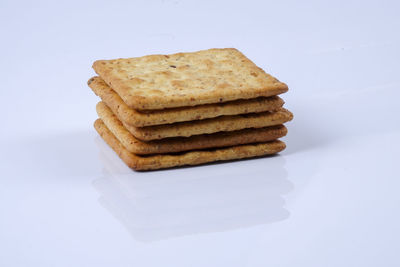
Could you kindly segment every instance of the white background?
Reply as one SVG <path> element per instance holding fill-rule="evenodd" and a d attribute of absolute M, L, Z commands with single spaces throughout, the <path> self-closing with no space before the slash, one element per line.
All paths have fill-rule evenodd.
<path fill-rule="evenodd" d="M 219 266 L 308 266 L 400 266 L 400 173 L 399 169 L 400 107 L 400 5 L 398 1 L 196 1 L 159 1 L 0 1 L 0 22 L 1 127 L 0 136 L 0 266 Z M 277 157 L 144 173 L 130 171 L 99 138 L 91 125 L 96 118 L 95 105 L 98 100 L 85 83 L 94 73 L 90 67 L 94 60 L 199 50 L 212 47 L 237 47 L 257 64 L 289 85 L 290 91 L 282 97 L 296 118 L 288 124 L 287 149 Z"/>

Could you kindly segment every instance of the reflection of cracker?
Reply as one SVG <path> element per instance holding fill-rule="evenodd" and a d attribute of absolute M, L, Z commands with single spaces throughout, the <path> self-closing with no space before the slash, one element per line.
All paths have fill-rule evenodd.
<path fill-rule="evenodd" d="M 282 125 L 268 127 L 257 129 L 246 129 L 230 132 L 223 132 L 205 135 L 200 135 L 188 137 L 180 137 L 157 140 L 145 142 L 141 141 L 136 138 L 126 129 L 118 118 L 112 112 L 107 106 L 102 105 L 103 108 L 98 108 L 98 114 L 100 118 L 106 126 L 128 151 L 137 154 L 159 154 L 211 148 L 229 146 L 252 143 L 272 141 L 286 135 L 287 131 L 286 127 Z"/>
<path fill-rule="evenodd" d="M 137 110 L 147 110 L 200 105 L 214 103 L 276 95 L 286 92 L 288 88 L 286 84 L 280 82 L 275 78 L 265 72 L 237 50 L 232 48 L 225 49 L 212 49 L 189 53 L 180 53 L 168 55 L 152 55 L 134 58 L 109 60 L 99 60 L 93 63 L 93 67 L 97 74 L 112 88 L 117 92 L 128 106 Z"/>
<path fill-rule="evenodd" d="M 140 127 L 154 125 L 165 124 L 177 122 L 197 120 L 216 117 L 223 115 L 233 115 L 269 111 L 274 111 L 283 106 L 284 102 L 282 99 L 277 96 L 267 97 L 262 97 L 251 99 L 231 101 L 222 103 L 202 105 L 190 107 L 174 108 L 142 112 L 130 108 L 113 89 L 108 86 L 100 77 L 93 77 L 88 82 L 90 88 L 102 99 L 120 119 L 126 123 L 136 127 Z"/>
<path fill-rule="evenodd" d="M 293 116 L 288 110 L 283 108 L 273 113 L 266 112 L 262 113 L 255 113 L 243 115 L 223 116 L 215 118 L 196 121 L 184 122 L 171 124 L 141 127 L 134 127 L 122 122 L 128 131 L 138 139 L 146 141 L 174 137 L 188 137 L 194 135 L 208 134 L 225 131 L 235 131 L 250 128 L 260 128 L 279 125 L 291 120 Z M 99 102 L 96 107 L 98 114 L 108 107 L 103 102 Z"/>
<path fill-rule="evenodd" d="M 281 151 L 285 148 L 285 144 L 281 141 L 278 140 L 269 142 L 249 145 L 242 145 L 210 150 L 193 151 L 179 154 L 140 156 L 134 154 L 128 151 L 114 136 L 101 120 L 96 120 L 94 126 L 103 139 L 119 156 L 129 167 L 138 170 L 152 170 L 187 165 L 197 165 L 210 162 L 246 158 L 254 157 L 277 153 Z"/>

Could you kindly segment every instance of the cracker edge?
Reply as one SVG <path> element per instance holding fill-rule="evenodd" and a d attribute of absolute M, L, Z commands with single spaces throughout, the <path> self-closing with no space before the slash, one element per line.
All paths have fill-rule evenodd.
<path fill-rule="evenodd" d="M 182 128 L 176 130 L 177 125 L 175 124 L 149 126 L 147 127 L 137 127 L 131 126 L 121 121 L 128 131 L 138 139 L 144 141 L 148 141 L 174 137 L 189 137 L 195 135 L 206 134 L 210 134 L 222 131 L 235 131 L 250 128 L 260 128 L 278 125 L 285 123 L 293 119 L 293 115 L 288 109 L 282 108 L 275 112 L 252 113 L 247 115 L 252 115 L 259 116 L 251 120 L 247 117 L 243 117 L 239 115 L 225 116 L 196 121 L 182 122 L 176 123 Z M 259 117 L 264 115 L 270 118 L 266 121 L 262 121 L 266 119 Z"/>
<path fill-rule="evenodd" d="M 283 137 L 287 134 L 287 129 L 284 125 L 280 125 L 256 129 L 244 129 L 237 131 L 216 133 L 209 135 L 199 135 L 188 137 L 179 137 L 171 139 L 164 139 L 151 141 L 147 142 L 141 141 L 133 136 L 125 127 L 122 123 L 107 105 L 103 102 L 99 102 L 96 106 L 96 110 L 98 115 L 108 129 L 129 152 L 142 155 L 149 154 L 159 154 L 181 152 L 191 150 L 206 149 L 238 145 L 271 141 Z"/>
<path fill-rule="evenodd" d="M 193 151 L 178 155 L 157 155 L 145 157 L 141 157 L 130 152 L 125 148 L 122 145 L 104 124 L 101 119 L 97 119 L 93 125 L 102 138 L 117 154 L 129 167 L 139 171 L 163 169 L 187 165 L 198 165 L 211 162 L 232 160 L 262 156 L 274 154 L 283 150 L 287 147 L 284 142 L 277 140 L 265 143 L 261 143 L 249 145 L 243 145 L 209 151 Z"/>
<path fill-rule="evenodd" d="M 284 105 L 284 100 L 278 96 L 270 96 L 274 99 L 264 99 L 259 102 L 253 99 L 237 100 L 235 101 L 243 101 L 246 103 L 223 102 L 224 106 L 219 106 L 220 103 L 209 104 L 189 107 L 184 107 L 174 108 L 167 110 L 156 110 L 149 113 L 143 113 L 129 107 L 118 94 L 118 93 L 111 88 L 98 76 L 94 76 L 87 81 L 88 85 L 96 95 L 100 97 L 112 110 L 121 120 L 130 125 L 136 127 L 143 127 L 180 122 L 213 118 L 221 116 L 226 116 L 253 113 L 264 112 L 268 111 L 272 112 L 276 111 Z M 105 86 L 108 88 L 101 88 Z M 228 109 L 234 109 L 234 111 Z"/>

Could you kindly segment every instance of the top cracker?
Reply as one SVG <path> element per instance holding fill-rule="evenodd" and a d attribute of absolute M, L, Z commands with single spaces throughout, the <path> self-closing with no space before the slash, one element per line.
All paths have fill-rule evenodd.
<path fill-rule="evenodd" d="M 212 49 L 189 53 L 181 53 L 166 55 L 151 55 L 135 58 L 108 60 L 99 60 L 94 62 L 93 67 L 96 73 L 112 88 L 117 92 L 127 105 L 136 110 L 151 110 L 187 106 L 191 106 L 236 100 L 277 95 L 285 92 L 289 89 L 286 84 L 280 82 L 275 78 L 265 72 L 235 48 L 226 48 L 224 49 Z"/>

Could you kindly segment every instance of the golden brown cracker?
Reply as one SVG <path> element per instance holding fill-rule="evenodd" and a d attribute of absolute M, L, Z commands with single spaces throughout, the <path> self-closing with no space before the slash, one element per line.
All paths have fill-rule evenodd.
<path fill-rule="evenodd" d="M 285 144 L 281 141 L 278 140 L 269 142 L 247 145 L 242 145 L 216 149 L 212 150 L 206 150 L 194 151 L 183 153 L 175 154 L 140 156 L 134 154 L 128 151 L 118 140 L 99 118 L 95 122 L 94 126 L 103 139 L 118 155 L 128 166 L 136 170 L 153 170 L 188 165 L 198 165 L 211 162 L 255 157 L 278 153 L 284 149 L 285 149 Z"/>
<path fill-rule="evenodd" d="M 212 49 L 189 53 L 181 53 L 166 55 L 150 55 L 141 57 L 110 60 L 98 60 L 92 65 L 95 71 L 110 87 L 114 89 L 127 105 L 136 110 L 150 110 L 199 105 L 230 101 L 241 99 L 248 99 L 278 95 L 288 90 L 287 85 L 268 74 L 236 49 L 232 48 Z"/>
<path fill-rule="evenodd" d="M 272 141 L 286 135 L 287 131 L 286 127 L 282 125 L 267 127 L 256 129 L 246 129 L 228 132 L 221 132 L 212 134 L 191 136 L 192 137 L 180 137 L 149 141 L 147 142 L 139 140 L 132 135 L 125 127 L 113 112 L 107 106 L 103 105 L 98 110 L 98 114 L 100 118 L 106 126 L 128 151 L 137 154 L 160 154 L 186 151 L 229 146 L 252 143 Z"/>
<path fill-rule="evenodd" d="M 88 82 L 89 87 L 93 90 L 95 94 L 99 96 L 121 120 L 130 125 L 138 127 L 166 124 L 185 121 L 199 120 L 203 119 L 212 118 L 224 115 L 232 115 L 270 111 L 274 111 L 282 107 L 284 102 L 279 96 L 265 97 L 260 97 L 252 99 L 239 100 L 221 103 L 201 105 L 190 107 L 172 108 L 160 110 L 146 111 L 138 111 L 129 107 L 114 90 L 107 85 L 100 77 L 93 77 Z"/>
<path fill-rule="evenodd" d="M 173 137 L 187 137 L 195 135 L 208 134 L 225 131 L 235 131 L 250 128 L 260 128 L 279 125 L 291 120 L 293 116 L 291 112 L 283 108 L 273 113 L 268 112 L 258 113 L 254 113 L 242 115 L 222 116 L 220 117 L 202 120 L 161 125 L 142 127 L 135 127 L 121 121 L 129 132 L 138 139 L 145 141 L 155 140 Z M 107 107 L 103 102 L 97 103 L 97 110 Z"/>

